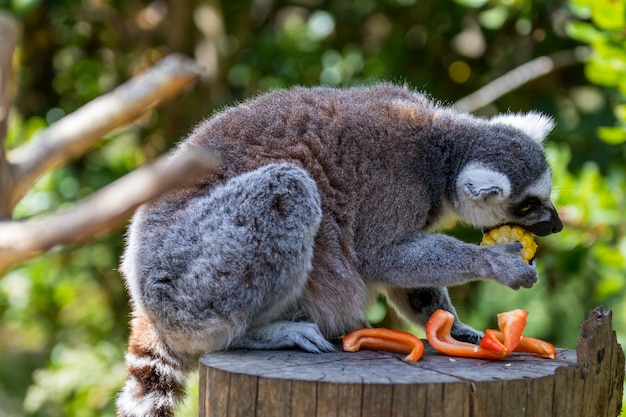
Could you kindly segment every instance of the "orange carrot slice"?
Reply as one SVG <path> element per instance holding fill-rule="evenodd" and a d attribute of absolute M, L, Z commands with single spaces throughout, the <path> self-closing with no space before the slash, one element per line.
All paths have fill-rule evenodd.
<path fill-rule="evenodd" d="M 378 350 L 404 353 L 408 353 L 404 360 L 412 362 L 416 362 L 423 356 L 424 350 L 423 342 L 415 336 L 407 332 L 396 330 L 391 330 L 384 328 L 365 328 L 355 330 L 345 335 L 343 339 L 343 351 L 355 352 L 361 349 Z"/>

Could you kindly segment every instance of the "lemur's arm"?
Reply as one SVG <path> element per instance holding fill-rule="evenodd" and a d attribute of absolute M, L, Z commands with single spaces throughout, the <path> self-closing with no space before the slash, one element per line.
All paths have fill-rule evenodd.
<path fill-rule="evenodd" d="M 514 289 L 521 287 L 531 287 L 537 280 L 536 269 L 523 261 L 519 254 L 522 246 L 518 243 L 504 245 L 480 246 L 465 243 L 449 236 L 438 234 L 422 234 L 414 238 L 382 247 L 374 256 L 370 257 L 365 268 L 370 279 L 405 288 L 430 287 L 439 287 L 456 285 L 479 279 L 493 279 Z"/>

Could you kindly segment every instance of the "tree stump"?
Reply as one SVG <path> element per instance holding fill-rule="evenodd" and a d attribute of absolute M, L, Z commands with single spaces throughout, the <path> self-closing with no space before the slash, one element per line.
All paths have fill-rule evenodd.
<path fill-rule="evenodd" d="M 207 354 L 200 361 L 200 417 L 302 416 L 319 417 L 342 416 L 499 417 L 535 416 L 590 417 L 614 417 L 620 414 L 624 379 L 624 354 L 611 327 L 611 312 L 598 306 L 581 326 L 577 350 L 559 349 L 556 361 L 515 353 L 499 361 L 453 358 L 438 353 L 427 345 L 424 357 L 416 363 L 403 362 L 403 354 L 369 351 L 314 354 L 291 350 L 275 351 L 254 351 L 242 350 Z"/>

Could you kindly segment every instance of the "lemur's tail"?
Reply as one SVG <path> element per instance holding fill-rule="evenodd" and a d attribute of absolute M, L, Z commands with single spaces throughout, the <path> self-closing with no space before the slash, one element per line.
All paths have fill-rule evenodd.
<path fill-rule="evenodd" d="M 183 363 L 172 355 L 143 315 L 136 315 L 131 322 L 131 331 L 126 359 L 128 370 L 128 378 L 117 400 L 118 417 L 171 417 L 180 399 L 184 396 L 184 392 L 186 375 Z"/>

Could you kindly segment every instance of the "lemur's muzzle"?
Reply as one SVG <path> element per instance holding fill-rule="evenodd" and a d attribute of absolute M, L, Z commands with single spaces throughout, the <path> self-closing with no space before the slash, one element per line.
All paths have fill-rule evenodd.
<path fill-rule="evenodd" d="M 563 228 L 563 224 L 557 213 L 556 209 L 551 204 L 550 209 L 550 219 L 546 221 L 539 222 L 531 225 L 523 225 L 522 227 L 527 230 L 539 236 L 545 236 L 554 233 L 560 232 Z"/>

